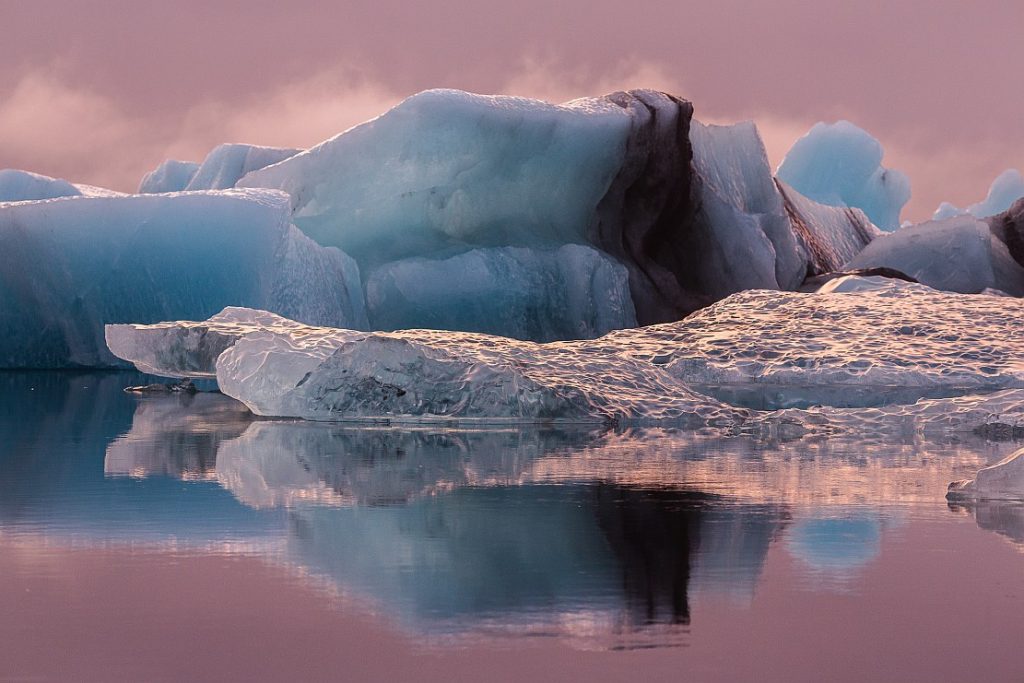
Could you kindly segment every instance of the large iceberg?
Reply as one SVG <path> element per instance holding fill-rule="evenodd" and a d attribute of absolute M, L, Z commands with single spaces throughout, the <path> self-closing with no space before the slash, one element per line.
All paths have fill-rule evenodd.
<path fill-rule="evenodd" d="M 290 224 L 287 196 L 269 190 L 234 190 L 217 192 L 119 197 L 75 197 L 0 205 L 0 240 L 4 250 L 0 265 L 0 367 L 105 367 L 116 363 L 103 341 L 104 323 L 210 316 L 227 305 L 247 305 L 270 309 L 304 322 L 350 327 L 366 327 L 362 293 L 356 266 L 338 250 L 320 247 Z"/>
<path fill-rule="evenodd" d="M 900 211 L 911 197 L 910 182 L 905 173 L 882 167 L 883 149 L 879 141 L 862 129 L 847 121 L 839 121 L 833 124 L 817 123 L 801 138 L 796 141 L 783 160 L 777 171 L 777 177 L 808 198 L 827 205 L 861 208 L 873 223 L 884 230 L 896 230 L 900 225 Z"/>
<path fill-rule="evenodd" d="M 418 93 L 383 115 L 283 161 L 243 177 L 238 186 L 279 188 L 291 194 L 294 223 L 321 244 L 338 246 L 358 261 L 365 284 L 407 269 L 403 261 L 420 271 L 427 260 L 446 261 L 472 251 L 471 262 L 505 260 L 510 252 L 476 252 L 481 249 L 520 248 L 539 252 L 529 271 L 552 282 L 562 278 L 560 260 L 541 255 L 569 244 L 594 247 L 626 267 L 637 323 L 647 324 L 677 319 L 728 294 L 749 287 L 794 289 L 807 275 L 833 269 L 842 260 L 821 254 L 844 255 L 873 238 L 874 227 L 852 213 L 837 220 L 806 199 L 784 200 L 773 181 L 762 142 L 752 124 L 705 126 L 692 120 L 692 105 L 676 97 L 644 89 L 554 105 L 534 100 L 439 90 Z M 490 293 L 504 285 L 496 265 L 476 269 L 480 295 L 474 307 L 486 306 Z M 440 296 L 465 300 L 466 292 L 455 278 L 439 278 L 430 288 Z M 518 335 L 518 329 L 462 319 L 460 329 Z M 375 328 L 401 327 L 394 317 L 377 320 L 378 307 L 370 305 L 370 325 Z M 599 301 L 604 293 L 596 288 L 587 295 Z M 531 339 L 557 337 L 554 331 Z"/>
<path fill-rule="evenodd" d="M 986 218 L 1004 212 L 1010 208 L 1013 203 L 1024 196 L 1024 176 L 1016 169 L 1008 169 L 999 175 L 992 183 L 986 197 L 983 201 L 970 205 L 965 209 L 961 209 L 948 202 L 943 202 L 936 210 L 932 218 L 938 220 L 960 215 L 968 214 L 978 218 Z"/>

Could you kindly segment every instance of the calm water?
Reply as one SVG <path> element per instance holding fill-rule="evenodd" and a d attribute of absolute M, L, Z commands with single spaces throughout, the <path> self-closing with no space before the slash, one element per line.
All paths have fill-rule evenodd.
<path fill-rule="evenodd" d="M 1024 506 L 1002 503 L 973 508 L 949 507 L 944 487 L 1024 444 L 974 441 L 955 443 L 804 440 L 785 443 L 715 438 L 679 431 L 348 429 L 327 425 L 257 420 L 218 394 L 141 398 L 121 392 L 144 378 L 132 374 L 0 373 L 0 680 L 328 679 L 333 680 L 566 680 L 931 680 L 1024 681 Z"/>

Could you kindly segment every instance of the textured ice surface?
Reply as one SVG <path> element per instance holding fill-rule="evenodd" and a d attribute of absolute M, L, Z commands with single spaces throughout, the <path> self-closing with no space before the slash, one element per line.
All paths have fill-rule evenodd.
<path fill-rule="evenodd" d="M 884 168 L 881 164 L 884 151 L 880 143 L 868 133 L 848 121 L 839 121 L 833 124 L 817 123 L 790 149 L 777 171 L 777 177 L 810 199 L 824 204 L 861 208 L 873 223 L 884 230 L 896 230 L 900 225 L 900 211 L 911 195 L 909 179 L 902 172 Z"/>
<path fill-rule="evenodd" d="M 680 322 L 613 332 L 597 340 L 538 344 L 475 334 L 415 330 L 390 333 L 366 333 L 301 326 L 266 313 L 235 308 L 208 322 L 108 327 L 112 350 L 148 371 L 179 377 L 186 362 L 192 374 L 215 372 L 222 391 L 246 403 L 256 414 L 317 419 L 451 419 L 678 423 L 754 431 L 795 426 L 798 431 L 898 431 L 906 429 L 943 433 L 989 425 L 1020 425 L 1024 409 L 1024 362 L 1012 352 L 1019 341 L 1024 302 L 1004 297 L 955 295 L 897 280 L 863 283 L 844 293 L 845 280 L 836 293 L 808 294 L 757 290 L 738 293 Z M 837 407 L 760 414 L 739 405 L 758 407 L 887 405 L 858 411 Z"/>
<path fill-rule="evenodd" d="M 978 203 L 970 205 L 965 209 L 961 209 L 948 202 L 942 202 L 933 215 L 933 221 L 965 214 L 969 214 L 979 218 L 989 217 L 1005 211 L 1017 200 L 1024 197 L 1024 176 L 1016 169 L 1008 169 L 998 176 L 993 182 L 985 199 Z"/>
<path fill-rule="evenodd" d="M 104 323 L 208 317 L 231 303 L 267 308 L 307 322 L 354 327 L 366 326 L 356 266 L 339 251 L 320 247 L 290 225 L 287 196 L 268 190 L 233 191 L 105 198 L 77 197 L 0 205 L 0 237 L 4 258 L 0 260 L 0 367 L 106 366 L 116 362 L 104 343 Z"/>
<path fill-rule="evenodd" d="M 220 144 L 210 152 L 192 176 L 184 190 L 195 190 L 227 189 L 235 186 L 238 181 L 247 174 L 296 155 L 301 150 L 290 148 L 278 148 L 234 143 Z"/>
<path fill-rule="evenodd" d="M 579 245 L 565 245 L 553 251 L 518 247 L 479 248 L 444 259 L 409 258 L 389 263 L 374 270 L 366 285 L 368 315 L 377 329 L 423 328 L 473 331 L 541 341 L 597 337 L 611 330 L 637 326 L 626 268 L 596 249 Z"/>
<path fill-rule="evenodd" d="M 163 162 L 155 169 L 144 176 L 137 191 L 141 194 L 178 192 L 186 189 L 201 165 L 193 162 L 170 159 Z"/>
<path fill-rule="evenodd" d="M 950 484 L 947 497 L 952 500 L 979 500 L 1024 499 L 1024 449 L 1017 451 L 995 464 L 978 470 L 975 480 L 956 481 Z"/>
<path fill-rule="evenodd" d="M 1014 260 L 1005 244 L 995 237 L 987 224 L 970 216 L 959 216 L 939 221 L 932 221 L 904 228 L 874 240 L 843 267 L 847 269 L 882 267 L 894 268 L 933 288 L 962 293 L 978 293 L 988 288 L 1000 290 L 1015 296 L 1024 295 L 1024 269 Z"/>

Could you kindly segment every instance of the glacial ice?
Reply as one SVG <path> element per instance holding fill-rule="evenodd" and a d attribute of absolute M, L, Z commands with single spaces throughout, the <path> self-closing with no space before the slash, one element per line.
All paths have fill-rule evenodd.
<path fill-rule="evenodd" d="M 807 274 L 832 270 L 875 235 L 875 227 L 853 211 L 839 215 L 802 198 L 783 199 L 773 181 L 762 142 L 752 123 L 709 127 L 692 120 L 692 105 L 678 98 L 648 89 L 623 92 L 556 105 L 521 98 L 480 96 L 458 91 L 438 90 L 416 94 L 383 115 L 279 163 L 246 175 L 238 186 L 280 188 L 292 196 L 293 222 L 321 244 L 337 245 L 357 261 L 367 287 L 411 258 L 439 273 L 443 262 L 475 250 L 512 248 L 550 251 L 568 244 L 592 246 L 625 266 L 638 324 L 674 320 L 745 287 L 796 288 Z M 494 265 L 475 271 L 480 295 L 471 307 L 487 308 L 490 293 L 505 285 Z M 381 309 L 370 302 L 370 326 L 376 329 L 417 326 L 422 317 L 375 319 Z M 440 278 L 431 287 L 438 295 L 466 301 L 467 293 L 449 278 Z M 518 336 L 522 326 L 462 322 L 461 328 Z M 552 339 L 560 335 L 550 330 L 532 340 Z M 492 263 L 511 252 L 489 252 Z M 438 315 L 448 326 L 458 314 Z M 614 309 L 601 313 L 608 319 L 621 315 Z M 603 292 L 596 288 L 588 296 L 599 301 Z M 550 258 L 539 255 L 531 271 Z M 561 316 L 559 310 L 547 310 L 543 317 Z M 545 279 L 561 277 L 549 267 Z"/>
<path fill-rule="evenodd" d="M 884 230 L 893 231 L 900 227 L 900 211 L 911 197 L 910 182 L 905 173 L 882 167 L 883 149 L 879 141 L 862 129 L 847 121 L 839 121 L 833 124 L 817 123 L 801 138 L 796 141 L 777 169 L 778 178 L 808 198 L 827 205 L 861 208 L 873 223 Z"/>
<path fill-rule="evenodd" d="M 193 162 L 170 159 L 164 161 L 155 169 L 144 176 L 138 189 L 139 194 L 145 194 L 179 192 L 186 189 L 201 165 Z"/>
<path fill-rule="evenodd" d="M 1013 203 L 1024 196 L 1024 176 L 1016 169 L 1008 169 L 999 175 L 992 183 L 986 197 L 983 201 L 970 205 L 965 209 L 961 209 L 948 202 L 942 202 L 933 215 L 933 221 L 960 215 L 968 214 L 978 218 L 986 218 L 1003 212 L 1010 208 Z"/>
<path fill-rule="evenodd" d="M 949 485 L 947 496 L 950 500 L 1024 500 L 1024 449 L 1021 449 L 992 465 L 979 469 L 974 480 L 955 481 Z"/>
<path fill-rule="evenodd" d="M 843 267 L 847 269 L 886 267 L 896 269 L 933 288 L 962 293 L 979 293 L 986 289 L 997 289 L 1015 296 L 1024 296 L 1024 268 L 1014 260 L 1005 243 L 996 237 L 986 223 L 969 216 L 958 216 L 940 221 L 932 221 L 904 228 L 874 240 Z"/>
<path fill-rule="evenodd" d="M 444 259 L 410 258 L 389 263 L 375 269 L 366 284 L 367 312 L 376 329 L 424 328 L 488 333 L 539 341 L 598 337 L 612 330 L 637 326 L 629 289 L 628 272 L 621 264 L 593 248 L 571 244 L 548 250 L 513 247 L 479 248 Z"/>
<path fill-rule="evenodd" d="M 210 152 L 189 180 L 185 190 L 201 190 L 226 189 L 234 187 L 239 180 L 249 173 L 277 163 L 298 153 L 300 149 L 267 147 L 247 144 L 228 143 L 217 146 Z"/>
<path fill-rule="evenodd" d="M 476 334 L 412 330 L 384 334 L 306 327 L 263 312 L 232 308 L 206 322 L 108 326 L 107 335 L 112 351 L 146 371 L 173 376 L 181 375 L 182 357 L 200 359 L 191 364 L 208 375 L 215 372 L 221 391 L 242 401 L 256 414 L 326 420 L 447 420 L 666 423 L 744 430 L 796 425 L 798 430 L 897 429 L 908 420 L 931 432 L 968 430 L 988 424 L 1024 424 L 1024 363 L 1005 350 L 1024 317 L 1024 303 L 1013 298 L 951 294 L 897 279 L 845 291 L 811 294 L 752 290 L 736 294 L 679 322 L 612 332 L 599 339 L 541 344 Z M 810 409 L 760 413 L 749 408 L 783 408 L 810 405 Z M 853 411 L 842 406 L 878 406 Z"/>
<path fill-rule="evenodd" d="M 82 193 L 76 186 L 66 180 L 54 178 L 26 171 L 14 169 L 1 169 L 0 174 L 0 202 L 15 202 L 51 199 L 60 197 L 81 195 Z"/>
<path fill-rule="evenodd" d="M 104 188 L 78 183 L 71 183 L 65 180 L 16 169 L 1 169 L 0 174 L 0 203 L 9 202 L 37 201 L 75 196 L 104 197 L 125 196 L 121 193 Z"/>
<path fill-rule="evenodd" d="M 118 363 L 103 341 L 103 324 L 126 321 L 154 321 L 185 317 L 205 318 L 231 303 L 270 309 L 310 323 L 365 328 L 365 312 L 356 266 L 340 252 L 316 245 L 290 224 L 287 197 L 278 192 L 263 190 L 234 190 L 217 192 L 111 197 L 77 197 L 0 205 L 0 241 L 4 246 L 4 258 L 0 262 L 0 367 L 102 367 Z"/>

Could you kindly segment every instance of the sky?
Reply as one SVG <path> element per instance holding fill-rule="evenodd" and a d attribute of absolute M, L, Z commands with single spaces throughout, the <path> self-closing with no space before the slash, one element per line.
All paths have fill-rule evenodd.
<path fill-rule="evenodd" d="M 680 0 L 613 2 L 609 0 L 424 0 L 288 0 L 146 2 L 142 0 L 0 0 L 0 61 L 0 167 L 14 167 L 125 191 L 135 190 L 142 175 L 165 158 L 200 160 L 216 144 L 229 141 L 305 148 L 376 115 L 416 91 L 436 87 L 531 96 L 555 102 L 632 87 L 654 87 L 692 100 L 699 120 L 716 123 L 756 120 L 774 166 L 791 144 L 816 121 L 850 120 L 880 138 L 886 150 L 884 165 L 906 171 L 912 179 L 913 196 L 903 218 L 925 220 L 943 199 L 961 206 L 981 200 L 995 176 L 1007 168 L 1024 168 L 1024 91 L 1019 78 L 1024 59 L 1024 3 L 1019 0 Z"/>

